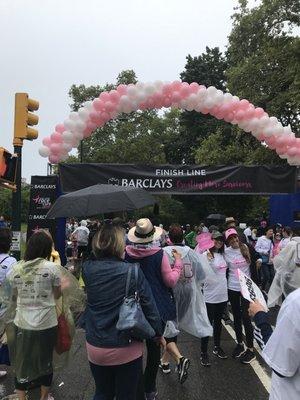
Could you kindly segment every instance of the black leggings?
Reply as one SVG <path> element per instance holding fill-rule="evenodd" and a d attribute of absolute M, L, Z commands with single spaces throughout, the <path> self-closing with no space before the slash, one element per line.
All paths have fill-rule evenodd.
<path fill-rule="evenodd" d="M 158 371 L 160 360 L 161 353 L 160 352 L 160 347 L 157 343 L 152 340 L 146 340 L 147 354 L 146 367 L 143 375 L 140 380 L 138 387 L 137 396 L 137 400 L 145 400 L 145 393 L 156 392 L 156 379 Z"/>
<path fill-rule="evenodd" d="M 222 324 L 221 322 L 223 313 L 224 313 L 227 303 L 228 302 L 224 302 L 220 303 L 206 303 L 207 312 L 209 320 L 213 328 L 214 346 L 219 347 L 220 345 L 221 334 L 222 328 Z M 203 337 L 205 338 L 201 338 L 201 350 L 203 353 L 207 353 L 209 338 L 210 337 Z"/>
<path fill-rule="evenodd" d="M 250 317 L 248 313 L 249 301 L 243 298 L 240 292 L 231 290 L 228 291 L 229 300 L 231 304 L 234 321 L 234 328 L 236 336 L 237 343 L 242 343 L 243 341 L 242 323 L 243 323 L 245 331 L 246 340 L 246 344 L 248 348 L 253 348 L 253 328 Z"/>

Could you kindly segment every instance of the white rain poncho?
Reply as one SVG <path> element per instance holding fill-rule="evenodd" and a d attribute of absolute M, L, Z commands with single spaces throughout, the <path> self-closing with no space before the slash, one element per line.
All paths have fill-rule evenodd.
<path fill-rule="evenodd" d="M 207 311 L 202 292 L 202 285 L 207 276 L 213 274 L 212 270 L 209 265 L 207 259 L 203 255 L 198 254 L 187 246 L 172 246 L 168 246 L 163 249 L 168 255 L 171 265 L 174 264 L 174 258 L 171 251 L 175 248 L 182 255 L 183 268 L 178 282 L 173 290 L 177 309 L 177 321 L 168 321 L 164 335 L 167 338 L 176 337 L 181 329 L 182 330 L 196 337 L 203 337 L 212 336 L 213 331 L 207 315 Z"/>
<path fill-rule="evenodd" d="M 48 327 L 43 328 L 43 323 L 51 321 L 52 307 L 56 309 L 55 313 L 58 317 L 63 311 L 72 341 L 75 333 L 75 327 L 72 312 L 81 313 L 85 306 L 85 294 L 80 288 L 78 282 L 65 268 L 41 258 L 30 261 L 21 261 L 15 264 L 7 278 L 0 287 L 0 297 L 1 307 L 6 310 L 0 321 L 0 332 L 6 332 L 10 358 L 17 380 L 22 383 L 28 383 L 34 381 L 40 377 L 49 374 L 49 370 L 55 370 L 63 368 L 68 362 L 70 350 L 59 355 L 54 349 L 53 353 L 52 366 L 31 362 L 31 358 L 25 355 L 22 350 L 22 346 L 29 348 L 32 354 L 40 353 L 42 348 L 47 353 L 47 344 L 43 338 L 39 339 L 39 333 L 45 329 L 49 331 Z M 53 276 L 52 282 L 57 278 L 57 284 L 62 283 L 62 296 L 52 305 L 52 297 L 47 295 L 50 286 L 41 278 L 46 275 L 45 270 Z M 20 329 L 14 324 L 15 320 L 23 324 L 32 323 L 32 329 Z M 18 289 L 22 292 L 23 300 L 18 299 Z M 39 315 L 41 316 L 40 320 L 41 326 L 39 322 Z M 54 335 L 53 340 L 57 340 Z M 52 267 L 55 272 L 51 271 Z"/>
<path fill-rule="evenodd" d="M 268 306 L 273 307 L 282 303 L 282 295 L 287 296 L 292 292 L 298 288 L 300 288 L 300 237 L 294 237 L 287 245 L 273 260 L 275 271 L 275 276 L 269 291 L 268 294 Z"/>

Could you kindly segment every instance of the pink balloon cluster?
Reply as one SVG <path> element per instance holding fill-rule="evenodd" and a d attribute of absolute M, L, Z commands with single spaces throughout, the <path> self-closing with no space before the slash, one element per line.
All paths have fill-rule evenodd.
<path fill-rule="evenodd" d="M 246 132 L 250 133 L 270 148 L 275 150 L 281 158 L 286 158 L 290 165 L 300 165 L 300 139 L 296 138 L 290 127 L 283 127 L 276 117 L 270 117 L 261 107 L 256 107 L 247 100 L 238 98 L 229 93 L 224 93 L 212 86 L 207 88 L 194 82 L 190 84 L 181 81 L 167 82 L 157 81 L 153 83 L 141 83 L 125 85 L 120 85 L 114 90 L 102 93 L 92 101 L 88 101 L 76 112 L 71 112 L 68 118 L 63 123 L 56 125 L 54 132 L 49 137 L 43 138 L 43 144 L 39 150 L 40 156 L 49 158 L 49 162 L 54 164 L 66 160 L 72 148 L 77 148 L 81 140 L 90 136 L 95 129 L 102 127 L 105 123 L 123 113 L 130 113 L 137 110 L 154 109 L 160 109 L 164 107 L 177 107 L 189 111 L 194 111 L 205 114 L 209 114 L 218 119 L 237 125 Z"/>

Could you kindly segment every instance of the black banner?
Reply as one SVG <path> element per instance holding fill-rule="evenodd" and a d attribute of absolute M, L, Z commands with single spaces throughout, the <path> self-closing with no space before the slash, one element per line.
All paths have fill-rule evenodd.
<path fill-rule="evenodd" d="M 260 194 L 291 193 L 295 192 L 296 178 L 296 168 L 289 166 L 221 166 L 175 165 L 150 165 L 112 164 L 59 164 L 59 174 L 63 192 L 67 193 L 100 183 L 105 184 L 115 184 L 143 188 L 155 194 L 187 194 L 191 195 L 208 194 Z"/>
<path fill-rule="evenodd" d="M 31 179 L 30 201 L 28 217 L 27 241 L 35 231 L 39 229 L 48 229 L 52 236 L 55 242 L 56 225 L 56 221 L 53 219 L 45 219 L 47 213 L 55 201 L 57 197 L 57 176 L 32 176 Z"/>

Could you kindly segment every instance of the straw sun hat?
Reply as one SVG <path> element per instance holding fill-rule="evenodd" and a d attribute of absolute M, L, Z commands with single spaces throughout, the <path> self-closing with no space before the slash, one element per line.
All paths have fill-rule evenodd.
<path fill-rule="evenodd" d="M 135 226 L 129 230 L 128 234 L 128 238 L 130 242 L 135 243 L 149 243 L 156 240 L 161 236 L 163 232 L 163 228 L 153 226 L 152 222 L 147 218 L 142 218 L 137 221 Z"/>

